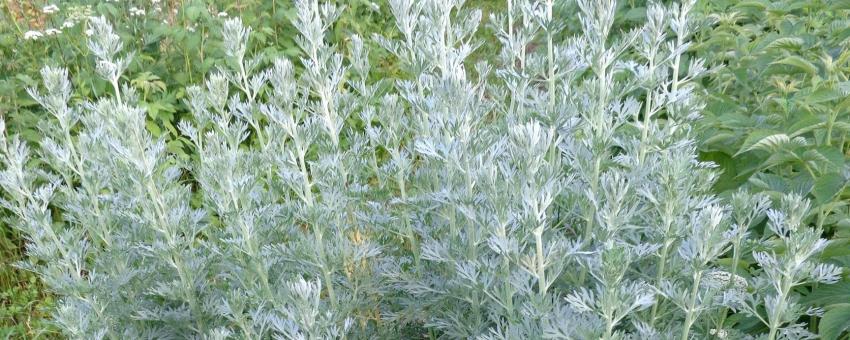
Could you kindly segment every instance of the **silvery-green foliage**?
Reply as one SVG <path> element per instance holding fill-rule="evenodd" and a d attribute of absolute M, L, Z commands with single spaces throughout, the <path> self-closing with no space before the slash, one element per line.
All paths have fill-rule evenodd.
<path fill-rule="evenodd" d="M 754 298 L 740 302 L 742 310 L 755 316 L 770 328 L 768 338 L 818 338 L 806 329 L 805 324 L 796 321 L 803 315 L 821 315 L 824 311 L 816 309 L 807 309 L 795 301 L 799 295 L 792 290 L 797 286 L 807 283 L 816 283 L 831 284 L 840 280 L 841 268 L 835 265 L 817 262 L 815 257 L 826 248 L 829 242 L 821 237 L 821 229 L 807 227 L 804 222 L 810 213 L 810 202 L 796 194 L 789 194 L 782 197 L 780 205 L 781 209 L 768 209 L 767 214 L 767 225 L 779 247 L 783 248 L 782 252 L 771 249 L 753 251 L 753 256 L 759 265 L 762 273 L 754 279 L 754 285 L 760 288 Z M 761 304 L 765 307 L 763 312 L 756 307 Z"/>
<path fill-rule="evenodd" d="M 11 224 L 28 235 L 30 261 L 20 265 L 39 274 L 60 299 L 53 319 L 71 338 L 260 338 L 305 339 L 386 337 L 426 332 L 432 337 L 496 339 L 572 339 L 703 338 L 726 331 L 727 314 L 743 313 L 766 323 L 768 338 L 808 336 L 799 317 L 820 312 L 800 308 L 793 288 L 808 282 L 834 283 L 840 270 L 814 260 L 827 244 L 807 223 L 807 202 L 791 195 L 773 209 L 767 197 L 740 192 L 726 201 L 710 193 L 717 176 L 713 163 L 699 162 L 689 126 L 703 108 L 694 81 L 706 71 L 700 60 L 686 57 L 694 0 L 668 5 L 650 3 L 645 24 L 629 32 L 613 32 L 616 1 L 577 0 L 577 16 L 569 16 L 552 0 L 511 0 L 505 12 L 489 20 L 503 49 L 492 61 L 472 60 L 482 12 L 465 8 L 463 0 L 390 0 L 400 37 L 373 39 L 400 61 L 401 77 L 371 82 L 368 43 L 354 35 L 346 52 L 325 42 L 324 35 L 344 9 L 312 0 L 298 0 L 294 22 L 303 56 L 298 60 L 276 59 L 268 63 L 251 52 L 251 29 L 236 18 L 225 20 L 221 31 L 228 59 L 201 84 L 185 89 L 192 118 L 178 124 L 180 132 L 191 142 L 196 157 L 183 161 L 166 152 L 165 140 L 153 138 L 145 129 L 145 114 L 133 90 L 119 83 L 130 59 L 105 19 L 94 19 L 90 47 L 104 79 L 113 85 L 113 95 L 73 104 L 67 70 L 48 67 L 43 69 L 44 90 L 29 92 L 52 116 L 37 152 L 3 130 L 2 206 L 13 213 Z M 752 256 L 754 279 L 744 279 L 737 263 Z M 562 21 L 579 19 L 581 31 L 570 37 Z M 770 233 L 762 235 L 753 229 L 767 216 Z"/>

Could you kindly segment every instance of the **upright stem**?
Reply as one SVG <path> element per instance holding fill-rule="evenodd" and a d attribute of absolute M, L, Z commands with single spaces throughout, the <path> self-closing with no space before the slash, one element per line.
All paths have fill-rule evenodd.
<path fill-rule="evenodd" d="M 655 283 L 656 285 L 660 285 L 660 282 L 664 279 L 667 258 L 669 255 L 669 251 L 672 243 L 668 239 L 665 243 L 661 251 L 660 256 L 658 270 L 656 274 Z M 654 326 L 656 321 L 659 302 L 656 302 L 652 307 L 650 315 L 650 326 Z"/>
<path fill-rule="evenodd" d="M 111 80 L 111 84 L 113 87 L 117 101 L 120 102 L 122 102 L 122 98 L 121 96 L 117 78 Z"/>
<path fill-rule="evenodd" d="M 298 158 L 300 170 L 302 174 L 303 182 L 304 198 L 308 207 L 313 207 L 314 201 L 312 191 L 312 186 L 310 182 L 309 175 L 308 171 L 307 171 L 305 158 L 306 154 L 306 150 L 299 150 Z"/>
<path fill-rule="evenodd" d="M 695 322 L 696 313 L 695 310 L 696 306 L 696 302 L 699 292 L 699 287 L 701 283 L 701 280 L 703 273 L 701 269 L 694 274 L 694 281 L 692 287 L 689 303 L 687 307 L 686 316 L 685 322 L 683 326 L 682 334 L 680 338 L 682 340 L 689 340 L 689 333 L 693 323 Z"/>
<path fill-rule="evenodd" d="M 785 313 L 786 300 L 789 292 L 791 288 L 791 283 L 785 278 L 780 284 L 780 289 L 778 298 L 777 305 L 769 317 L 769 329 L 768 340 L 775 340 L 779 327 L 780 329 L 781 323 L 779 319 L 781 315 Z"/>
<path fill-rule="evenodd" d="M 402 212 L 403 216 L 403 223 L 411 244 L 411 248 L 414 258 L 414 265 L 418 268 L 420 264 L 420 254 L 418 242 L 416 235 L 410 223 L 409 217 L 406 209 L 408 204 L 406 186 L 402 172 L 398 172 L 396 175 L 397 184 L 399 188 L 402 200 L 404 206 Z"/>
<path fill-rule="evenodd" d="M 538 292 L 541 297 L 545 295 L 547 286 L 545 271 L 543 244 L 542 235 L 543 229 L 542 225 L 535 229 L 533 233 L 535 238 L 536 246 L 536 268 L 538 279 Z"/>

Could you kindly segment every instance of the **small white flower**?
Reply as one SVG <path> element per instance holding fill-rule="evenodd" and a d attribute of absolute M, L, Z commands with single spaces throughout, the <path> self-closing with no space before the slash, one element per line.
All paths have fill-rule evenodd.
<path fill-rule="evenodd" d="M 65 20 L 61 26 L 61 28 L 72 28 L 74 27 L 76 23 L 72 21 L 66 20 L 66 22 Z"/>
<path fill-rule="evenodd" d="M 27 40 L 36 40 L 40 38 L 44 35 L 42 32 L 38 31 L 31 30 L 24 33 L 24 39 Z"/>
<path fill-rule="evenodd" d="M 51 28 L 46 30 L 45 29 L 45 34 L 48 36 L 59 34 L 62 32 L 62 31 L 58 29 Z"/>
<path fill-rule="evenodd" d="M 89 29 L 85 30 L 86 37 L 87 36 L 92 36 L 94 33 L 92 29 Z"/>
<path fill-rule="evenodd" d="M 59 7 L 55 5 L 49 5 L 42 8 L 42 12 L 45 14 L 50 14 L 55 13 L 59 11 Z"/>
<path fill-rule="evenodd" d="M 220 12 L 216 15 L 219 17 L 227 17 L 228 15 L 227 13 L 222 11 L 223 12 Z"/>
<path fill-rule="evenodd" d="M 145 15 L 145 11 L 146 10 L 135 7 L 131 7 L 129 10 L 130 12 L 130 16 L 143 16 Z"/>

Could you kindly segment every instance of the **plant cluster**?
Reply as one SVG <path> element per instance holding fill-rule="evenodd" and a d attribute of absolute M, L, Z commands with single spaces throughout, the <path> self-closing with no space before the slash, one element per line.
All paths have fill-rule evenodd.
<path fill-rule="evenodd" d="M 10 214 L 8 221 L 28 239 L 27 259 L 18 265 L 37 274 L 57 297 L 53 322 L 69 338 L 264 338 L 305 339 L 385 337 L 511 339 L 745 338 L 788 339 L 816 338 L 813 322 L 826 312 L 800 300 L 810 284 L 829 286 L 841 280 L 842 268 L 820 258 L 828 246 L 818 214 L 803 192 L 777 195 L 740 190 L 724 198 L 713 193 L 721 173 L 715 163 L 700 160 L 694 127 L 705 107 L 700 87 L 708 71 L 703 60 L 688 53 L 697 26 L 695 0 L 648 4 L 643 23 L 624 31 L 614 30 L 618 6 L 615 0 L 576 0 L 577 17 L 560 17 L 554 1 L 508 0 L 505 10 L 487 19 L 501 48 L 493 58 L 475 58 L 483 12 L 464 7 L 465 0 L 389 0 L 398 35 L 350 36 L 344 47 L 326 38 L 343 12 L 342 7 L 313 0 L 297 0 L 292 25 L 297 31 L 298 58 L 270 57 L 250 47 L 255 32 L 238 18 L 225 19 L 221 30 L 224 59 L 202 82 L 184 89 L 188 113 L 175 127 L 194 155 L 183 158 L 168 147 L 169 137 L 151 132 L 143 93 L 126 80 L 133 56 L 105 17 L 90 18 L 87 46 L 106 91 L 75 104 L 68 69 L 50 66 L 41 69 L 42 85 L 27 91 L 50 115 L 34 143 L 0 129 L 2 205 Z M 398 73 L 376 79 L 371 56 L 377 45 L 398 60 Z M 571 19 L 581 24 L 574 34 L 562 23 Z"/>
<path fill-rule="evenodd" d="M 74 75 L 70 80 L 74 90 L 70 101 L 77 104 L 84 98 L 97 98 L 109 92 L 112 86 L 99 77 L 87 45 L 91 16 L 105 16 L 113 24 L 126 49 L 134 53 L 123 79 L 140 94 L 138 105 L 146 111 L 146 129 L 156 138 L 165 137 L 167 150 L 181 158 L 196 157 L 190 141 L 177 130 L 177 123 L 191 114 L 185 104 L 186 88 L 199 82 L 226 57 L 219 33 L 221 25 L 228 17 L 236 16 L 257 29 L 252 35 L 252 50 L 262 54 L 265 61 L 270 61 L 279 56 L 295 57 L 301 53 L 294 40 L 295 30 L 288 19 L 296 14 L 291 1 L 98 1 L 82 0 L 51 2 L 10 0 L 0 3 L 0 95 L 0 115 L 6 119 L 8 130 L 31 143 L 37 143 L 43 138 L 38 126 L 50 116 L 25 90 L 39 85 L 38 74 L 43 65 L 61 65 Z M 21 296 L 0 299 L 0 328 L 8 326 L 14 336 L 32 338 L 52 329 L 42 327 L 43 323 L 28 320 L 44 318 L 41 309 L 49 307 L 51 299 L 40 283 L 31 283 L 31 274 L 16 268 L 11 264 L 22 259 L 25 239 L 16 229 L 4 224 L 0 228 L 0 252 L 4 256 L 0 268 L 0 294 Z M 327 33 L 330 41 L 345 44 L 350 32 L 384 31 L 388 23 L 384 19 L 386 11 L 367 1 L 337 1 L 346 4 L 346 10 Z M 381 67 L 373 76 L 394 72 L 391 64 L 381 60 L 381 53 L 374 53 L 371 59 Z"/>
<path fill-rule="evenodd" d="M 820 257 L 844 268 L 850 266 L 847 249 L 850 244 L 850 211 L 847 204 L 848 105 L 846 97 L 850 90 L 847 46 L 850 36 L 847 26 L 850 9 L 844 2 L 786 0 L 782 1 L 719 1 L 706 3 L 703 12 L 712 13 L 707 19 L 712 23 L 702 30 L 694 51 L 719 68 L 703 81 L 709 100 L 702 123 L 702 157 L 717 162 L 723 170 L 722 180 L 715 186 L 718 191 L 731 192 L 742 186 L 753 192 L 762 192 L 774 198 L 790 192 L 810 198 L 812 219 L 831 239 L 832 247 Z M 810 307 L 826 307 L 826 312 L 818 331 L 823 338 L 833 339 L 850 326 L 850 312 L 841 292 L 850 288 L 844 280 L 835 287 L 815 286 L 803 303 Z M 753 263 L 756 258 L 744 258 L 745 263 Z"/>

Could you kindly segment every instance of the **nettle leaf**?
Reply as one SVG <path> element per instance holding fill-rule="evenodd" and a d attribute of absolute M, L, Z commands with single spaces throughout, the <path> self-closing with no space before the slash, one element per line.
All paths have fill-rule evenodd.
<path fill-rule="evenodd" d="M 738 136 L 737 134 L 730 132 L 715 132 L 717 133 L 712 133 L 710 137 L 704 140 L 704 143 L 709 145 L 718 144 L 723 144 L 727 142 L 736 140 Z"/>
<path fill-rule="evenodd" d="M 799 117 L 795 117 L 792 123 L 786 130 L 790 132 L 788 136 L 793 137 L 799 136 L 817 129 L 824 127 L 826 123 L 823 120 L 823 118 L 809 114 L 804 114 Z"/>
<path fill-rule="evenodd" d="M 763 173 L 758 173 L 749 179 L 750 183 L 757 188 L 767 191 L 783 192 L 787 192 L 789 187 L 789 181 L 783 177 L 771 174 Z"/>
<path fill-rule="evenodd" d="M 845 303 L 834 307 L 827 311 L 823 316 L 818 327 L 818 332 L 821 338 L 825 340 L 831 340 L 838 339 L 839 336 L 850 328 L 850 304 Z"/>
<path fill-rule="evenodd" d="M 803 72 L 813 75 L 817 74 L 818 68 L 811 62 L 801 57 L 797 56 L 789 56 L 779 60 L 771 63 L 771 65 L 780 65 L 789 66 Z"/>
<path fill-rule="evenodd" d="M 822 146 L 814 150 L 829 162 L 829 166 L 839 171 L 843 169 L 846 161 L 845 156 L 841 149 L 837 147 L 826 146 Z"/>
<path fill-rule="evenodd" d="M 850 238 L 832 238 L 827 246 L 820 255 L 820 258 L 824 260 L 838 260 L 843 257 L 850 255 Z M 828 204 L 821 207 L 825 209 L 830 209 L 832 204 Z"/>
<path fill-rule="evenodd" d="M 804 39 L 797 37 L 781 37 L 769 43 L 766 48 L 771 50 L 776 49 L 790 51 L 797 51 L 801 49 L 804 43 Z"/>
<path fill-rule="evenodd" d="M 818 204 L 822 204 L 828 202 L 842 190 L 845 184 L 845 179 L 840 173 L 829 173 L 816 178 L 812 193 Z"/>
<path fill-rule="evenodd" d="M 843 98 L 844 94 L 840 91 L 835 89 L 822 87 L 813 91 L 804 98 L 805 101 L 810 104 L 814 104 L 832 101 L 838 99 Z"/>
<path fill-rule="evenodd" d="M 750 132 L 748 136 L 744 141 L 739 149 L 733 156 L 737 156 L 750 150 L 752 150 L 752 147 L 760 141 L 768 137 L 777 135 L 778 134 L 783 134 L 777 132 L 773 130 L 768 130 L 758 129 Z"/>
<path fill-rule="evenodd" d="M 760 138 L 751 145 L 741 148 L 736 154 L 736 156 L 750 151 L 759 150 L 771 152 L 775 152 L 785 148 L 790 145 L 797 146 L 806 146 L 805 138 L 799 137 L 792 138 L 786 134 L 782 133 L 778 133 Z"/>

